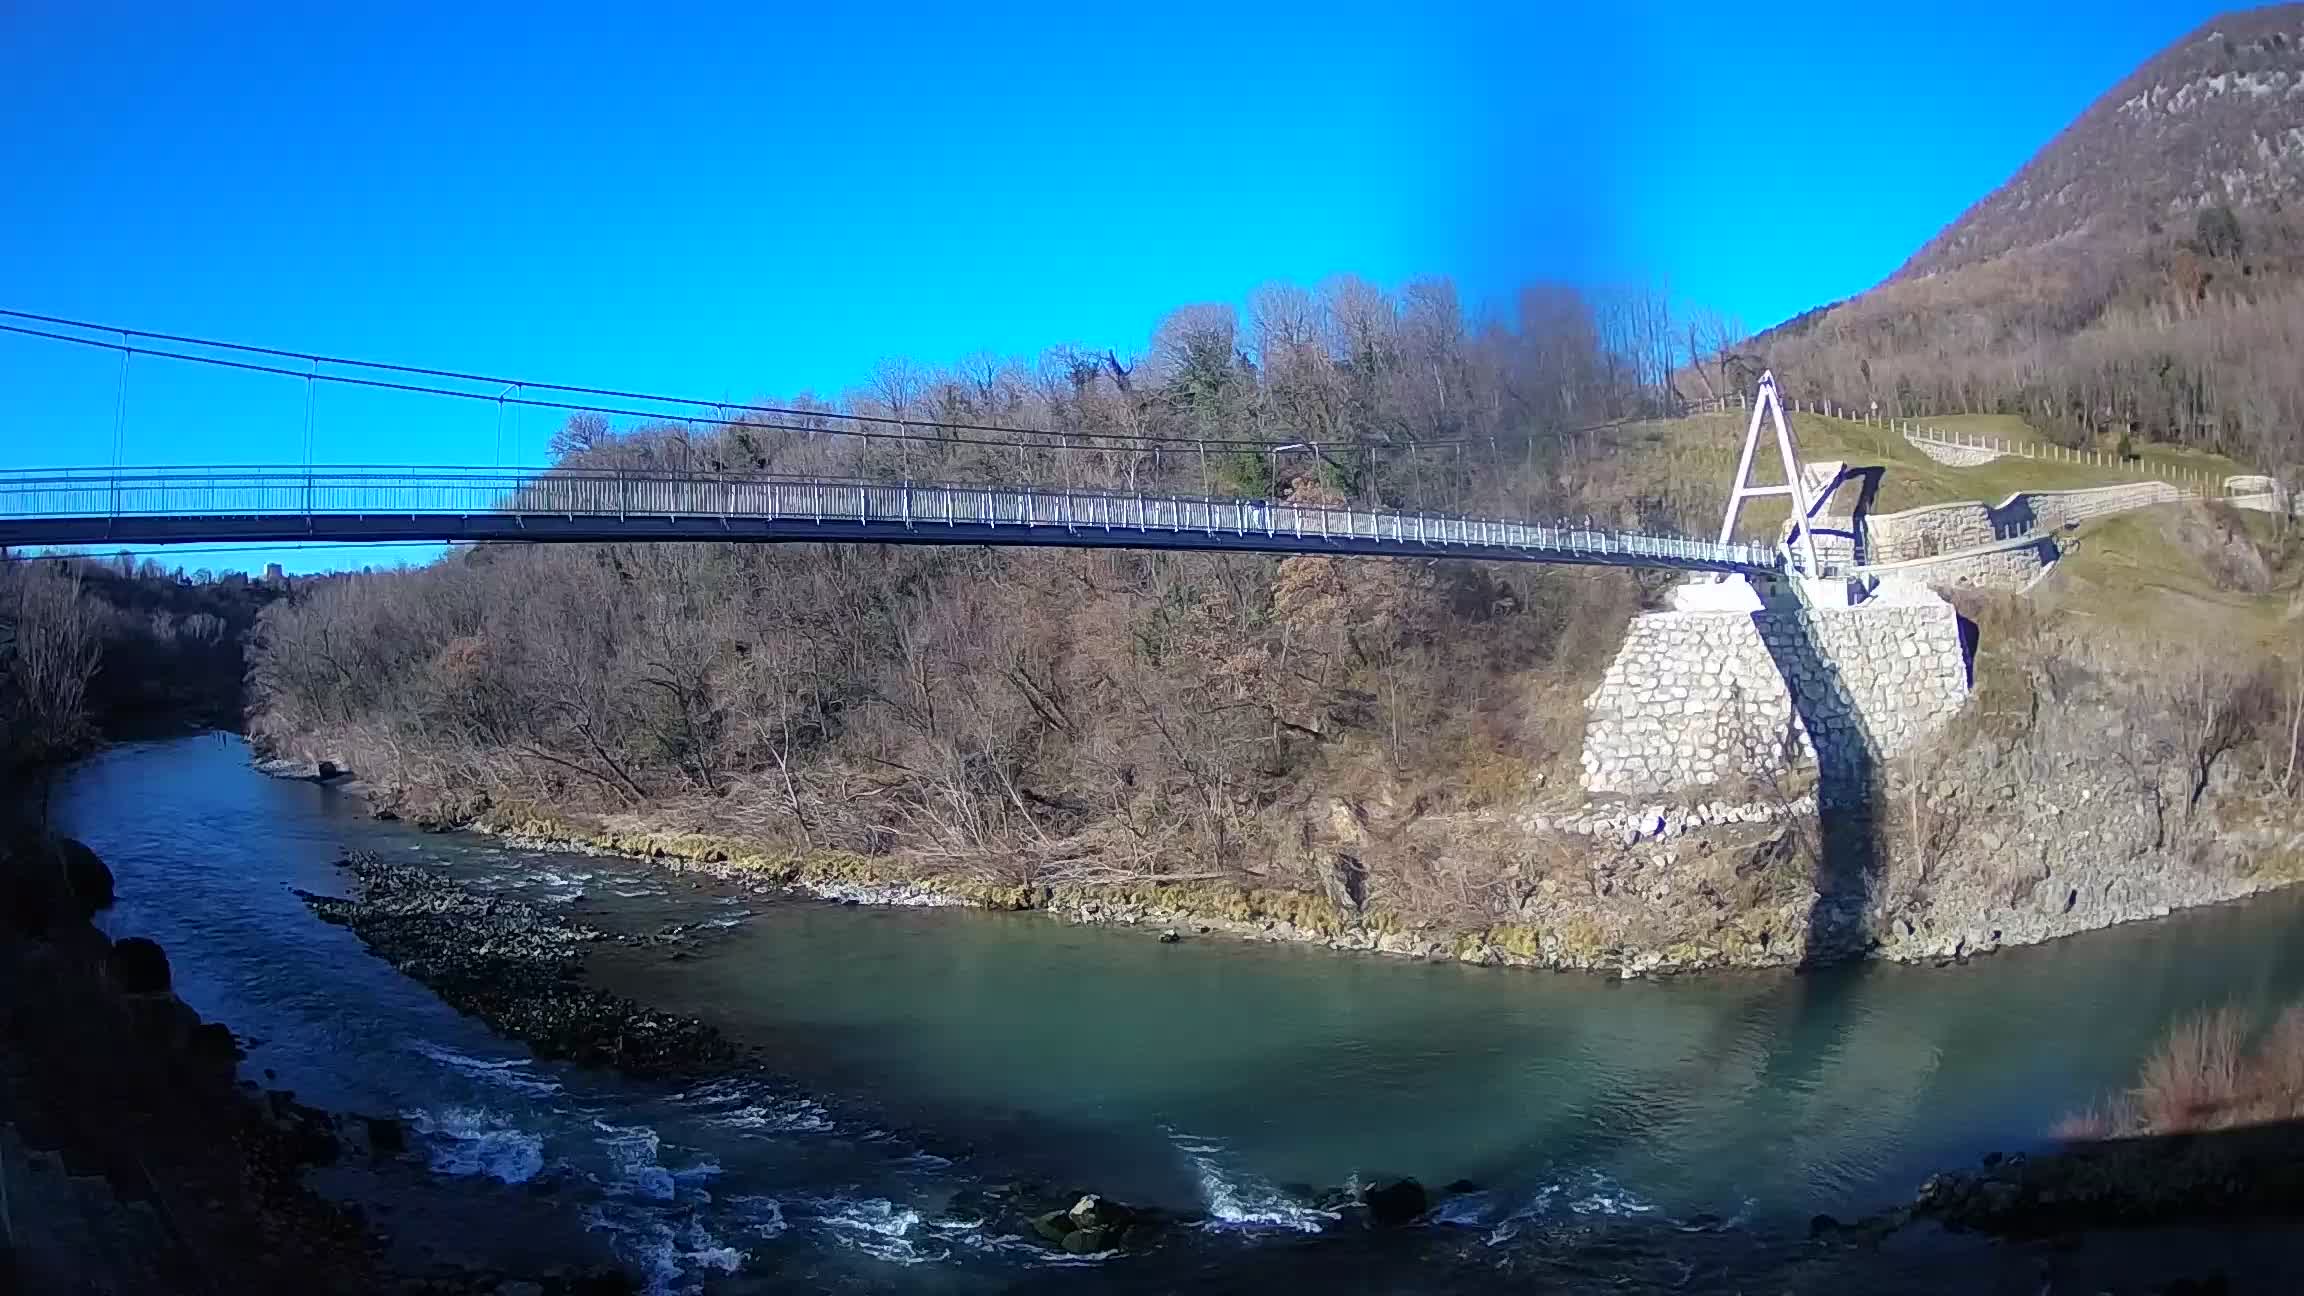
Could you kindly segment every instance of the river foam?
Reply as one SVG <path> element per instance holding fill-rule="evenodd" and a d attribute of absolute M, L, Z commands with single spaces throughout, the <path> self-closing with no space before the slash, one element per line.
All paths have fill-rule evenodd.
<path fill-rule="evenodd" d="M 453 1106 L 402 1113 L 425 1147 L 430 1168 L 435 1172 L 455 1176 L 486 1176 L 507 1184 L 525 1183 L 544 1170 L 543 1135 L 520 1128 L 506 1116 L 480 1108 Z"/>
<path fill-rule="evenodd" d="M 1465 1210 L 1456 1218 L 1435 1220 L 1461 1226 L 1490 1228 L 1486 1241 L 1489 1246 L 1501 1246 L 1527 1234 L 1583 1219 L 1618 1218 L 1651 1215 L 1657 1210 L 1653 1204 L 1599 1170 L 1587 1168 L 1546 1183 L 1497 1216 L 1502 1201 L 1488 1194 L 1473 1195 L 1485 1198 L 1490 1209 L 1485 1212 Z"/>
<path fill-rule="evenodd" d="M 806 1199 L 813 1225 L 839 1244 L 883 1261 L 903 1265 L 915 1265 L 949 1259 L 953 1253 L 946 1230 L 931 1229 L 919 1211 L 881 1198 L 852 1199 L 835 1197 Z"/>
<path fill-rule="evenodd" d="M 601 1203 L 586 1211 L 586 1228 L 609 1234 L 614 1248 L 638 1269 L 647 1296 L 682 1296 L 703 1291 L 700 1274 L 707 1271 L 733 1275 L 743 1267 L 743 1250 L 725 1243 L 710 1231 L 701 1217 L 691 1214 L 675 1219 L 657 1213 L 632 1210 L 615 1203 Z"/>
<path fill-rule="evenodd" d="M 1170 1142 L 1194 1167 L 1208 1214 L 1201 1227 L 1208 1230 L 1319 1232 L 1339 1218 L 1338 1213 L 1299 1201 L 1258 1176 L 1225 1166 L 1220 1159 L 1226 1151 L 1219 1141 L 1171 1131 Z"/>
<path fill-rule="evenodd" d="M 810 1099 L 776 1093 L 760 1081 L 742 1078 L 715 1080 L 672 1097 L 696 1110 L 702 1122 L 712 1127 L 744 1134 L 811 1134 L 831 1132 L 835 1124 L 824 1107 Z"/>
<path fill-rule="evenodd" d="M 456 1073 L 532 1096 L 540 1097 L 561 1092 L 560 1083 L 545 1080 L 526 1074 L 534 1061 L 525 1057 L 493 1060 L 474 1057 L 443 1045 L 420 1039 L 404 1040 L 404 1047 L 441 1065 Z"/>

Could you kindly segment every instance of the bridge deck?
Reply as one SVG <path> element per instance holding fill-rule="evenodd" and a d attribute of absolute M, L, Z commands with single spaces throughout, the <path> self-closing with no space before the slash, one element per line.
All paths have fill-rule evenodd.
<path fill-rule="evenodd" d="M 726 474 L 568 470 L 331 467 L 60 470 L 0 473 L 0 546 L 145 544 L 205 541 L 389 540 L 608 541 L 717 540 L 1019 545 L 1455 557 L 1749 572 L 1775 571 L 1781 559 L 1767 547 L 1552 524 L 1278 502 L 1012 487 L 817 480 Z"/>

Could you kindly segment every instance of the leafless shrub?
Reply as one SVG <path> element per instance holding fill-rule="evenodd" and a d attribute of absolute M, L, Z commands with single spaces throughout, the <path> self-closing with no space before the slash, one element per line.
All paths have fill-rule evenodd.
<path fill-rule="evenodd" d="M 2253 1053 L 2252 1072 L 2256 1088 L 2265 1098 L 2282 1106 L 2279 1116 L 2304 1115 L 2304 1002 L 2289 1007 L 2269 1028 Z"/>
<path fill-rule="evenodd" d="M 83 594 L 80 575 L 60 563 L 0 563 L 0 734 L 13 741 L 18 759 L 36 762 L 72 751 L 88 737 L 87 692 L 102 654 L 99 622 L 104 610 Z"/>
<path fill-rule="evenodd" d="M 2146 1060 L 2131 1096 L 2139 1120 L 2155 1131 L 2173 1131 L 2199 1127 L 2236 1100 L 2241 1073 L 2241 1050 L 2246 1031 L 2246 1020 L 2236 1008 L 2228 1007 L 2182 1020 L 2170 1032 L 2160 1049 Z"/>
<path fill-rule="evenodd" d="M 2050 1131 L 2052 1137 L 2065 1142 L 2099 1141 L 2119 1137 L 2133 1130 L 2136 1120 L 2133 1108 L 2121 1097 L 2114 1097 L 2085 1108 L 2058 1121 Z"/>
<path fill-rule="evenodd" d="M 2237 665 L 2221 660 L 2195 658 L 2170 672 L 2166 695 L 2168 718 L 2190 777 L 2190 804 L 2196 807 L 2209 786 L 2219 762 L 2255 737 L 2258 726 L 2271 711 L 2275 689 L 2262 662 L 2249 662 Z"/>
<path fill-rule="evenodd" d="M 2059 1138 L 2083 1140 L 2190 1132 L 2304 1118 L 2304 1004 L 2292 1005 L 2251 1041 L 2250 1015 L 2233 1005 L 2179 1020 L 2141 1067 L 2132 1089 L 2067 1118 L 2055 1131 Z"/>

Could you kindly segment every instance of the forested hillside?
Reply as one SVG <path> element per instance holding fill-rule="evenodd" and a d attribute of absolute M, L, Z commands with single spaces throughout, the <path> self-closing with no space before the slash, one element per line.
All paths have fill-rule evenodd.
<path fill-rule="evenodd" d="M 102 737 L 122 738 L 202 727 L 236 728 L 240 722 L 244 672 L 243 646 L 261 608 L 279 593 L 240 574 L 190 576 L 124 557 L 109 562 L 0 555 L 0 773 L 45 765 L 79 753 Z"/>
<path fill-rule="evenodd" d="M 255 733 L 281 747 L 312 746 L 451 820 L 486 800 L 599 810 L 676 806 L 794 847 L 937 856 L 996 873 L 1167 874 L 1283 869 L 1302 852 L 1293 827 L 1318 795 L 1367 792 L 1417 812 L 1494 801 L 1573 771 L 1580 731 L 1577 678 L 1599 670 L 1639 597 L 1640 576 L 1613 571 L 1409 562 L 893 547 L 605 545 L 471 548 L 420 571 L 334 578 L 267 612 L 255 651 Z M 615 427 L 579 415 L 558 441 L 570 467 L 675 465 L 883 478 L 1062 481 L 1134 490 L 1246 492 L 1537 513 L 1583 509 L 1683 523 L 1664 479 L 1630 490 L 1605 472 L 1603 419 L 1652 412 L 1669 400 L 1670 318 L 1652 300 L 1600 305 L 1563 290 L 1531 291 L 1511 326 L 1469 327 L 1444 284 L 1417 285 L 1395 300 L 1353 280 L 1313 293 L 1281 288 L 1258 294 L 1244 328 L 1227 308 L 1195 307 L 1169 317 L 1141 362 L 1057 350 L 1036 365 L 988 363 L 935 372 L 895 363 L 843 409 L 973 427 L 913 428 L 924 440 L 730 424 Z M 1250 439 L 1299 447 L 1282 455 L 1223 445 Z"/>

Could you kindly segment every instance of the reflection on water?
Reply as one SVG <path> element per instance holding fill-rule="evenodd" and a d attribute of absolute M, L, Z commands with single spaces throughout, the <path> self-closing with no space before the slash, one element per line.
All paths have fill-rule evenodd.
<path fill-rule="evenodd" d="M 2230 1000 L 2268 1003 L 2304 991 L 2300 897 L 2278 897 L 1938 969 L 1889 966 L 1648 981 L 1482 969 L 1072 927 L 1039 916 L 843 907 L 694 884 L 637 862 L 531 853 L 374 822 L 341 793 L 254 776 L 236 739 L 204 738 L 120 747 L 88 763 L 60 791 L 60 814 L 120 875 L 112 931 L 160 938 L 189 1002 L 258 1041 L 248 1061 L 321 1105 L 412 1113 L 426 1154 L 441 1172 L 568 1184 L 567 1202 L 656 1275 L 660 1286 L 997 1288 L 1031 1265 L 1074 1265 L 986 1229 L 968 1194 L 992 1182 L 1024 1177 L 1208 1214 L 1209 1227 L 1151 1264 L 1201 1266 L 1250 1250 L 1324 1245 L 1333 1222 L 1312 1201 L 1318 1188 L 1395 1173 L 1478 1185 L 1419 1234 L 1461 1261 L 1536 1273 L 1601 1224 L 1757 1223 L 1873 1208 L 1904 1196 L 1931 1170 L 2030 1145 L 2062 1114 L 2121 1082 L 2173 1016 Z M 331 862 L 347 847 L 421 858 L 483 885 L 563 908 L 611 931 L 711 921 L 685 959 L 664 948 L 602 948 L 591 970 L 610 989 L 707 1019 L 760 1046 L 785 1082 L 729 1081 L 678 1092 L 535 1062 L 311 918 L 289 889 L 340 890 Z"/>

